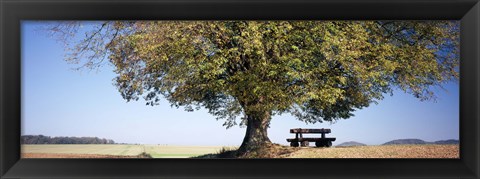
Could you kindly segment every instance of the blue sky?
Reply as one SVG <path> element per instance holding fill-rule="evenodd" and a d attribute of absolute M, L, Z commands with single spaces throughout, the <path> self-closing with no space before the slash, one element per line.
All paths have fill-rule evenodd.
<path fill-rule="evenodd" d="M 77 65 L 67 63 L 64 59 L 65 52 L 62 44 L 47 36 L 44 31 L 38 30 L 42 23 L 25 21 L 21 25 L 22 32 L 22 135 L 73 136 L 92 136 L 111 139 L 121 143 L 161 144 L 178 145 L 241 145 L 246 129 L 238 126 L 227 129 L 222 125 L 224 121 L 218 121 L 204 109 L 192 112 L 186 112 L 181 108 L 172 108 L 166 100 L 162 100 L 159 106 L 146 106 L 144 101 L 126 102 L 113 84 L 113 79 L 116 75 L 111 65 L 105 65 L 98 71 L 77 71 L 73 70 Z M 336 144 L 348 141 L 356 141 L 372 145 L 380 144 L 394 139 L 405 138 L 415 138 L 430 141 L 459 138 L 459 84 L 454 81 L 443 86 L 446 90 L 435 88 L 438 97 L 437 102 L 429 101 L 422 102 L 411 95 L 395 90 L 393 96 L 385 95 L 385 99 L 364 109 L 354 112 L 355 116 L 351 118 L 338 121 L 332 124 L 327 123 L 306 124 L 289 115 L 274 116 L 268 131 L 270 139 L 275 143 L 287 144 L 286 139 L 294 136 L 288 132 L 292 128 L 332 128 L 332 133 L 328 135 L 337 138 Z"/>

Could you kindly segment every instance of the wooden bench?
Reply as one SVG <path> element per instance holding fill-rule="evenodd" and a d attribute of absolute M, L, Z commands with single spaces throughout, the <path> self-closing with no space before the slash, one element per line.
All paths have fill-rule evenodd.
<path fill-rule="evenodd" d="M 336 141 L 336 138 L 329 138 L 325 137 L 325 134 L 331 133 L 331 130 L 322 128 L 323 129 L 305 129 L 298 128 L 294 129 L 290 129 L 290 133 L 295 133 L 295 138 L 291 139 L 287 139 L 287 142 L 290 142 L 290 146 L 294 147 L 298 147 L 301 145 L 302 147 L 309 146 L 309 142 L 315 142 L 315 146 L 318 147 L 331 147 L 332 145 L 332 141 Z M 321 134 L 321 138 L 316 138 L 306 137 L 304 138 L 302 134 L 306 134 L 307 133 L 319 133 Z"/>

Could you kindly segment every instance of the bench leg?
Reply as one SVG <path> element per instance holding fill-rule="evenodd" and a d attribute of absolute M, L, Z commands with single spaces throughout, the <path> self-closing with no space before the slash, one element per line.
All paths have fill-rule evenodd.
<path fill-rule="evenodd" d="M 331 147 L 332 146 L 332 142 L 330 141 L 318 141 L 316 142 L 315 143 L 316 147 Z"/>
<path fill-rule="evenodd" d="M 332 142 L 331 141 L 327 141 L 326 143 L 326 147 L 331 147 L 332 146 Z"/>
<path fill-rule="evenodd" d="M 290 145 L 292 147 L 299 147 L 299 143 L 297 142 L 291 142 Z"/>

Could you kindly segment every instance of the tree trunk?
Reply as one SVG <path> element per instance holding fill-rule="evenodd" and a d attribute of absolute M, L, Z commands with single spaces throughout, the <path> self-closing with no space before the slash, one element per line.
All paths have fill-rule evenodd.
<path fill-rule="evenodd" d="M 271 118 L 270 119 L 270 115 L 267 111 L 264 115 L 247 114 L 246 116 L 247 120 L 247 127 L 245 136 L 243 141 L 240 147 L 237 151 L 237 156 L 243 156 L 248 153 L 259 148 L 264 147 L 271 143 L 270 139 L 268 137 L 267 133 L 267 129 L 269 126 Z"/>

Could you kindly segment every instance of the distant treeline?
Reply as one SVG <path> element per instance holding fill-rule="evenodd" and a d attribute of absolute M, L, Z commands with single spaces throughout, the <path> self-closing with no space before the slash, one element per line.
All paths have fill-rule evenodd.
<path fill-rule="evenodd" d="M 21 144 L 115 144 L 114 140 L 95 137 L 54 137 L 39 135 L 23 135 L 25 136 L 21 136 Z"/>

